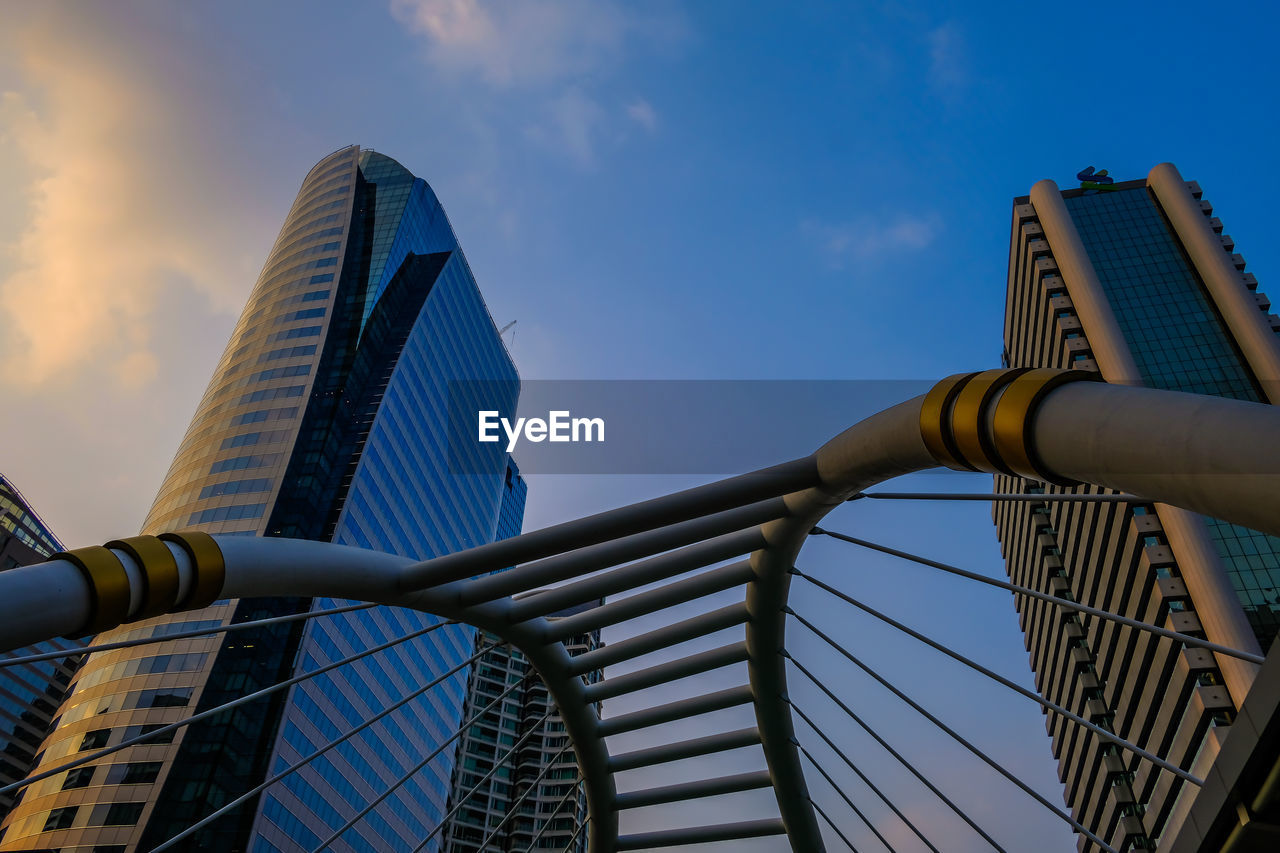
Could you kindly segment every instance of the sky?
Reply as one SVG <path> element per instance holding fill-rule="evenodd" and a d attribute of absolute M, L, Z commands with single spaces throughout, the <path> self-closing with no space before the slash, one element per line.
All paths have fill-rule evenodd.
<path fill-rule="evenodd" d="M 430 182 L 445 205 L 497 324 L 517 321 L 507 340 L 524 379 L 932 379 L 998 365 L 1012 199 L 1046 176 L 1065 186 L 1088 164 L 1132 180 L 1166 159 L 1201 185 L 1263 286 L 1278 264 L 1268 203 L 1280 189 L 1273 163 L 1276 11 L 1261 4 L 1100 4 L 799 2 L 795 3 L 419 0 L 345 4 L 228 2 L 198 5 L 138 2 L 6 4 L 0 12 L 0 378 L 0 466 L 72 548 L 136 532 L 303 176 L 323 155 L 352 143 L 387 153 Z M 805 565 L 1026 684 L 1026 659 L 1008 597 L 823 541 L 805 550 Z M 1056 802 L 1061 801 L 1039 711 L 865 621 L 843 616 L 849 644 L 878 654 L 927 705 L 930 701 Z M 860 706 L 902 736 L 1012 849 L 1070 849 L 1060 824 L 921 726 L 907 729 L 902 708 L 850 674 Z M 1002 564 L 985 505 L 875 505 L 863 501 L 830 518 L 832 529 L 873 531 L 881 540 L 998 576 Z M 699 477 L 532 476 L 526 530 L 693 484 Z M 982 849 L 881 758 L 867 759 L 907 810 L 948 837 L 947 850 Z M 990 479 L 930 473 L 908 487 L 983 491 Z M 861 849 L 876 845 L 830 792 L 818 794 Z M 869 814 L 892 834 L 903 830 L 863 795 Z M 827 615 L 829 603 L 797 591 L 800 604 Z"/>

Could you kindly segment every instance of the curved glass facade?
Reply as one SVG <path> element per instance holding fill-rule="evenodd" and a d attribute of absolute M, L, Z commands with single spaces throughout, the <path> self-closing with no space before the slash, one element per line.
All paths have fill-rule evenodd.
<path fill-rule="evenodd" d="M 429 186 L 388 157 L 352 146 L 330 155 L 310 170 L 146 520 L 144 533 L 193 527 L 215 533 L 320 539 L 425 558 L 492 540 L 498 528 L 507 458 L 498 445 L 471 476 L 449 473 L 445 424 L 450 380 L 495 379 L 504 399 L 487 403 L 513 416 L 519 381 L 442 208 Z M 68 773 L 32 786 L 8 822 L 0 849 L 147 850 L 451 667 L 469 657 L 475 637 L 468 627 L 448 626 L 297 685 L 290 690 L 186 728 L 171 743 L 139 745 L 110 756 L 68 784 Z M 40 760 L 43 769 L 94 743 L 109 744 L 428 626 L 437 620 L 412 611 L 378 608 L 208 638 L 176 641 L 96 655 L 82 669 Z M 191 838 L 183 850 L 310 850 L 452 733 L 460 719 L 465 670 Z M 444 814 L 453 753 L 448 749 L 333 845 L 332 850 L 411 851 Z M 331 600 L 259 599 L 219 602 L 206 610 L 119 629 L 111 638 L 328 608 Z"/>

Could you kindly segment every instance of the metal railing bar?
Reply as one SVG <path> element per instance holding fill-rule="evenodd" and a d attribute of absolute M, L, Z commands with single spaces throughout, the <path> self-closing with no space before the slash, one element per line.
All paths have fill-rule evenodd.
<path fill-rule="evenodd" d="M 881 676 L 855 656 L 798 614 L 792 613 L 795 619 L 865 672 L 914 710 L 980 759 L 1021 790 L 1109 853 L 1120 853 L 1088 829 L 1008 771 L 997 762 Z M 783 651 L 783 655 L 794 661 L 788 652 Z"/>
<path fill-rule="evenodd" d="M 376 604 L 358 604 L 302 613 L 255 620 L 198 630 L 194 630 L 162 636 L 154 636 L 107 643 L 80 649 L 42 653 L 0 660 L 0 668 L 14 665 L 70 656 L 85 655 L 99 652 L 183 639 L 233 632 L 255 627 L 301 620 L 376 607 Z"/>
<path fill-rule="evenodd" d="M 858 601 L 809 575 L 797 571 L 796 574 L 822 589 L 940 652 L 1053 712 L 1087 729 L 1100 737 L 1129 751 L 1199 787 L 1203 786 L 1204 781 L 1173 763 L 1128 741 L 1075 713 L 1004 677 L 896 620 Z M 783 610 L 801 619 L 788 607 Z"/>
<path fill-rule="evenodd" d="M 831 739 L 826 733 L 819 728 L 809 716 L 788 699 L 787 702 L 791 707 L 827 745 L 868 787 L 933 853 L 942 853 L 920 830 L 866 775 Z"/>
<path fill-rule="evenodd" d="M 823 683 L 793 657 L 788 657 L 794 667 L 795 667 L 820 689 L 856 723 L 918 779 L 929 790 L 950 808 L 968 825 L 993 847 L 999 853 L 1007 853 L 998 843 L 949 798 L 938 789 L 905 758 L 891 746 L 858 715 L 854 712 Z M 794 710 L 801 711 L 788 699 Z"/>
<path fill-rule="evenodd" d="M 457 624 L 451 620 L 435 624 L 291 678 L 194 715 L 124 741 L 117 745 L 101 749 L 51 769 L 0 788 L 0 794 L 18 789 L 138 744 L 152 740 L 159 736 L 248 703 L 393 646 L 422 636 L 447 625 Z"/>
<path fill-rule="evenodd" d="M 429 683 L 413 691 L 354 728 L 332 740 L 314 752 L 282 770 L 155 848 L 150 853 L 161 853 L 233 810 L 291 774 L 297 771 L 339 745 L 450 678 L 501 644 L 495 643 L 485 646 L 469 658 Z"/>
<path fill-rule="evenodd" d="M 857 816 L 871 831 L 886 849 L 892 853 L 896 853 L 895 849 L 875 826 L 855 804 L 844 790 L 816 760 L 807 749 L 801 745 L 797 744 L 799 751 L 824 778 L 836 792 L 849 806 Z"/>
<path fill-rule="evenodd" d="M 1100 618 L 1180 642 L 1186 645 L 1203 648 L 1223 655 L 1260 664 L 1266 660 L 1263 656 L 1239 650 L 1154 625 L 1023 586 L 999 580 L 951 565 L 854 537 L 821 528 L 814 528 L 811 533 L 828 537 L 900 558 L 1021 595 L 1043 601 L 1064 608 Z"/>

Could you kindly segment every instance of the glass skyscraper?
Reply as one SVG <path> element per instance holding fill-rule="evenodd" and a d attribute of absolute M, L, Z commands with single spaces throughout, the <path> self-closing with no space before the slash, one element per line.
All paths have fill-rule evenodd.
<path fill-rule="evenodd" d="M 1104 380 L 1261 402 L 1280 403 L 1280 323 L 1197 184 L 1183 180 L 1171 164 L 1161 164 L 1146 179 L 1063 190 L 1046 180 L 1014 203 L 1005 327 L 1005 367 L 1074 368 L 1100 372 Z M 1161 504 L 996 501 L 993 514 L 1010 576 L 1017 583 L 1240 649 L 1268 649 L 1280 628 L 1280 539 Z M 1257 671 L 1252 664 L 1163 641 L 1142 631 L 1078 616 L 1027 598 L 1017 604 L 1039 692 L 1047 698 L 1202 777 L 1220 748 Z M 1177 833 L 1195 791 L 1171 774 L 1116 748 L 1057 714 L 1045 717 L 1068 803 L 1076 819 L 1120 851 L 1148 849 Z M 1052 486 L 998 474 L 996 492 L 1104 492 L 1095 486 Z M 1079 835 L 1081 851 L 1099 848 Z"/>
<path fill-rule="evenodd" d="M 0 668 L 0 787 L 27 776 L 79 661 L 83 641 L 56 639 L 4 654 L 4 659 L 53 652 L 66 652 L 66 656 Z M 0 571 L 39 562 L 64 547 L 15 486 L 0 474 Z M 9 811 L 15 799 L 12 794 L 0 794 L 0 820 Z"/>
<path fill-rule="evenodd" d="M 387 156 L 352 146 L 324 158 L 306 177 L 142 529 L 145 534 L 192 527 L 212 533 L 308 538 L 426 558 L 488 542 L 522 516 L 524 491 L 508 488 L 508 458 L 497 444 L 472 447 L 475 458 L 451 459 L 446 430 L 451 392 L 459 408 L 496 409 L 514 416 L 519 380 L 442 208 L 430 187 Z M 51 849 L 122 853 L 151 848 L 472 655 L 475 632 L 464 625 L 449 625 L 182 730 L 171 742 L 139 744 L 84 768 L 31 785 L 6 825 L 0 850 Z M 81 670 L 39 760 L 49 768 L 82 751 L 109 745 L 438 622 L 418 612 L 378 607 L 216 636 L 161 643 L 93 655 Z M 468 674 L 464 670 L 184 842 L 182 850 L 309 851 L 384 791 L 457 728 Z M 448 798 L 453 750 L 448 748 L 330 846 L 332 850 L 412 851 L 439 821 Z M 291 598 L 216 602 L 207 609 L 128 626 L 99 639 L 154 635 L 334 607 L 338 601 Z M 485 401 L 465 399 L 469 388 L 484 388 Z"/>

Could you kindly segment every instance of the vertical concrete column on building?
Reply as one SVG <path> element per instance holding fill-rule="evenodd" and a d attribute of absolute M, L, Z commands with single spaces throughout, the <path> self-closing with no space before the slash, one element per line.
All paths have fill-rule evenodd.
<path fill-rule="evenodd" d="M 1148 175 L 1148 183 L 1195 266 L 1207 290 L 1268 399 L 1272 404 L 1280 404 L 1280 341 L 1243 284 L 1240 274 L 1177 169 L 1170 163 L 1161 163 L 1153 168 Z"/>
<path fill-rule="evenodd" d="M 1058 268 L 1086 334 L 1096 363 L 1102 375 L 1108 382 L 1141 385 L 1142 381 L 1138 367 L 1126 342 L 1082 241 L 1055 182 L 1045 178 L 1031 188 L 1030 197 Z"/>
<path fill-rule="evenodd" d="M 1056 183 L 1045 178 L 1032 187 L 1030 197 L 1101 374 L 1110 383 L 1142 385 L 1142 377 Z M 1156 510 L 1207 638 L 1222 645 L 1260 654 L 1260 649 L 1233 586 L 1209 536 L 1207 526 L 1199 515 L 1171 505 L 1157 504 Z M 1215 658 L 1237 709 L 1246 697 L 1258 670 L 1257 664 L 1219 655 Z"/>

